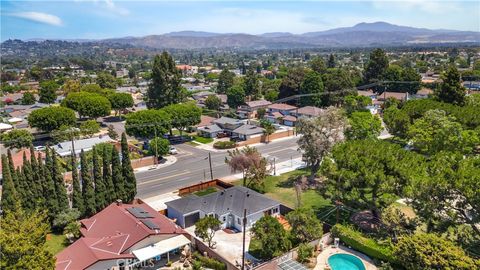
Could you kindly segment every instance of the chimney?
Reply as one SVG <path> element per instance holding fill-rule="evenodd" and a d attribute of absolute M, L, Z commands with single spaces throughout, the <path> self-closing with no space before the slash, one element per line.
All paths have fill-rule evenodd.
<path fill-rule="evenodd" d="M 116 205 L 118 206 L 122 205 L 122 200 L 121 199 L 117 199 L 116 201 Z"/>

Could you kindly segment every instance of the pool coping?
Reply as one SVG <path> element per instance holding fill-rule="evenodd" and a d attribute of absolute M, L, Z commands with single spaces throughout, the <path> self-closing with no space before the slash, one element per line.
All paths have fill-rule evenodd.
<path fill-rule="evenodd" d="M 347 254 L 355 256 L 359 258 L 362 262 L 366 270 L 376 270 L 378 269 L 370 258 L 364 254 L 349 248 L 341 245 L 337 248 L 332 245 L 328 245 L 317 257 L 317 263 L 313 270 L 323 270 L 327 267 L 329 267 L 328 269 L 331 269 L 328 262 L 328 258 L 333 255 L 338 254 Z"/>

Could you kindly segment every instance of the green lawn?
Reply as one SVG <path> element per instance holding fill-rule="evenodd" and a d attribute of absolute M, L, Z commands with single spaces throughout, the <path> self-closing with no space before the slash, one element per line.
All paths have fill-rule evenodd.
<path fill-rule="evenodd" d="M 206 144 L 213 142 L 214 139 L 212 138 L 207 138 L 199 136 L 194 136 L 194 141 L 201 143 Z"/>
<path fill-rule="evenodd" d="M 194 141 L 189 141 L 185 143 L 195 147 L 199 145 L 200 145 L 200 144 Z"/>
<path fill-rule="evenodd" d="M 303 169 L 290 172 L 277 176 L 268 176 L 265 180 L 265 195 L 280 202 L 285 205 L 294 208 L 297 206 L 297 197 L 293 183 L 298 176 L 307 174 L 306 170 Z M 301 193 L 300 199 L 301 203 L 301 206 L 312 208 L 317 212 L 319 212 L 323 209 L 331 206 L 331 202 L 325 198 L 315 190 L 308 190 Z M 242 185 L 242 180 L 238 180 L 233 184 Z"/>
<path fill-rule="evenodd" d="M 209 188 L 195 192 L 192 194 L 199 196 L 204 196 L 218 191 L 218 189 L 214 187 L 209 187 Z"/>
<path fill-rule="evenodd" d="M 67 247 L 67 241 L 65 235 L 61 234 L 52 234 L 54 233 L 47 235 L 46 248 L 46 249 L 55 255 Z"/>

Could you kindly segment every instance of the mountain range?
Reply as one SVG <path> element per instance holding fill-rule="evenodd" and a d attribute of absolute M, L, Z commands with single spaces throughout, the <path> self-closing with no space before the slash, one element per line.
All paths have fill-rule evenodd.
<path fill-rule="evenodd" d="M 402 46 L 420 44 L 463 43 L 480 43 L 480 32 L 450 30 L 440 29 L 435 30 L 396 25 L 384 22 L 376 22 L 372 23 L 360 23 L 350 27 L 337 28 L 324 31 L 312 32 L 301 34 L 294 34 L 286 32 L 274 32 L 257 35 L 240 33 L 217 33 L 197 31 L 185 31 L 175 32 L 159 35 L 152 35 L 140 37 L 127 37 L 98 40 L 94 42 L 118 43 L 140 47 L 182 49 L 221 48 L 254 49 L 330 47 L 362 47 L 385 46 Z"/>

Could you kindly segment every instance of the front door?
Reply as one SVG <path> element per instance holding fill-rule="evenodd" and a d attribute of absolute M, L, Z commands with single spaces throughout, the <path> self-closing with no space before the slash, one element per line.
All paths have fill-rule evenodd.
<path fill-rule="evenodd" d="M 233 227 L 234 223 L 233 224 L 234 220 L 234 219 L 232 215 L 228 215 L 227 220 L 227 228 L 229 228 Z"/>

